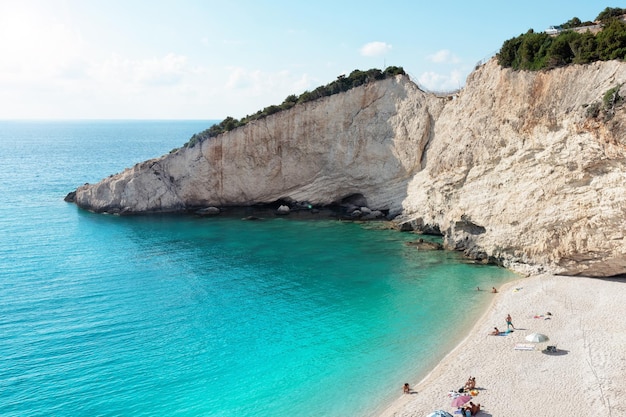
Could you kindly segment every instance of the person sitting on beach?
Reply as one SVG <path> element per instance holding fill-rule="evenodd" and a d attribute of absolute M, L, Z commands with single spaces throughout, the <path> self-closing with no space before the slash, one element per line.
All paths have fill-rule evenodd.
<path fill-rule="evenodd" d="M 461 409 L 462 415 L 464 417 L 470 417 L 472 416 L 471 412 L 471 408 L 468 406 L 466 406 Z"/>
<path fill-rule="evenodd" d="M 475 388 L 475 377 L 472 377 L 470 376 L 464 386 L 464 391 L 469 391 Z"/>
<path fill-rule="evenodd" d="M 492 291 L 490 292 L 495 293 L 497 293 L 498 292 L 496 288 L 494 287 L 492 287 Z"/>
<path fill-rule="evenodd" d="M 474 403 L 470 401 L 469 404 L 470 411 L 472 416 L 475 416 L 480 410 L 480 404 L 474 404 Z"/>
<path fill-rule="evenodd" d="M 489 334 L 492 335 L 500 335 L 500 333 L 501 333 L 497 327 L 494 327 L 494 330 Z"/>
<path fill-rule="evenodd" d="M 403 387 L 403 391 L 405 394 L 409 394 L 410 392 L 410 388 L 409 383 L 405 383 Z"/>

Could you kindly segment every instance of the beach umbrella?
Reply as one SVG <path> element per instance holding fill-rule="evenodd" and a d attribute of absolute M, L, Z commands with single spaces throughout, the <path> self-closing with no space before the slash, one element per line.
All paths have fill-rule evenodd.
<path fill-rule="evenodd" d="M 445 411 L 441 410 L 436 410 L 426 416 L 427 417 L 453 417 L 451 414 Z"/>
<path fill-rule="evenodd" d="M 463 405 L 472 399 L 472 395 L 461 395 L 454 398 L 451 405 L 453 407 L 459 407 Z"/>
<path fill-rule="evenodd" d="M 549 340 L 548 336 L 545 335 L 540 333 L 532 333 L 528 335 L 527 335 L 525 339 L 530 342 L 538 343 L 547 341 Z"/>

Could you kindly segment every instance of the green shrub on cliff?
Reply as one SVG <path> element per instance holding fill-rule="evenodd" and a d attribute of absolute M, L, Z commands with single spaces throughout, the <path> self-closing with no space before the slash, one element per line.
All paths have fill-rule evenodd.
<path fill-rule="evenodd" d="M 505 41 L 497 55 L 498 63 L 503 67 L 508 67 L 518 70 L 533 70 L 548 69 L 573 64 L 581 64 L 593 62 L 599 60 L 626 59 L 626 23 L 618 18 L 626 13 L 626 9 L 608 7 L 595 19 L 603 25 L 601 31 L 595 35 L 589 31 L 583 32 L 577 32 L 570 29 L 592 25 L 591 21 L 583 23 L 578 18 L 574 18 L 559 26 L 564 30 L 553 37 L 544 32 L 536 33 L 531 29 L 526 33 L 519 36 Z"/>
<path fill-rule="evenodd" d="M 603 99 L 603 104 L 604 108 L 607 112 L 612 113 L 614 109 L 624 101 L 624 97 L 620 96 L 619 92 L 623 84 L 620 84 L 610 89 L 604 94 Z"/>
<path fill-rule="evenodd" d="M 354 70 L 347 76 L 341 75 L 334 81 L 324 86 L 321 86 L 310 92 L 306 91 L 299 96 L 293 95 L 289 95 L 280 106 L 272 105 L 267 107 L 252 115 L 248 115 L 240 120 L 228 117 L 221 122 L 212 126 L 208 129 L 193 135 L 183 147 L 192 147 L 201 142 L 207 139 L 229 131 L 246 124 L 251 121 L 257 120 L 284 110 L 290 109 L 297 104 L 315 100 L 328 96 L 340 93 L 370 82 L 383 79 L 406 74 L 402 67 L 390 66 L 383 71 L 376 69 L 371 69 L 366 71 Z"/>
<path fill-rule="evenodd" d="M 622 8 L 615 8 L 607 7 L 597 16 L 596 21 L 598 21 L 604 23 L 606 23 L 613 19 L 618 18 L 622 15 L 626 13 L 626 9 Z"/>
<path fill-rule="evenodd" d="M 609 120 L 613 117 L 616 108 L 620 107 L 624 102 L 626 98 L 619 94 L 623 84 L 619 84 L 614 87 L 606 91 L 601 102 L 597 101 L 585 107 L 586 107 L 586 115 L 590 118 Z"/>

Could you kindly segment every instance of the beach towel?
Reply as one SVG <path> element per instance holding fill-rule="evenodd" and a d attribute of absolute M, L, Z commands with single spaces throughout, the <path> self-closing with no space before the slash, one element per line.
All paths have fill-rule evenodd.
<path fill-rule="evenodd" d="M 517 350 L 533 350 L 535 349 L 535 345 L 533 344 L 531 344 L 517 343 L 514 349 Z"/>

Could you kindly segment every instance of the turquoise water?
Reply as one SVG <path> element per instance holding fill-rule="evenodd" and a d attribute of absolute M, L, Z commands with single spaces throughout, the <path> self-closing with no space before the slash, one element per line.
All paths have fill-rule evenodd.
<path fill-rule="evenodd" d="M 94 182 L 143 160 L 167 153 L 210 125 L 208 121 L 135 121 L 83 122 L 0 122 L 0 415 L 7 416 L 301 416 L 370 416 L 399 395 L 403 382 L 417 382 L 463 335 L 462 329 L 477 318 L 491 298 L 487 291 L 475 292 L 476 286 L 491 288 L 516 277 L 497 267 L 464 264 L 456 253 L 419 251 L 405 244 L 417 236 L 381 229 L 377 223 L 357 224 L 328 219 L 312 220 L 268 217 L 261 221 L 243 221 L 236 217 L 199 218 L 192 216 L 118 217 L 88 213 L 62 201 L 65 194 L 85 182 Z"/>

